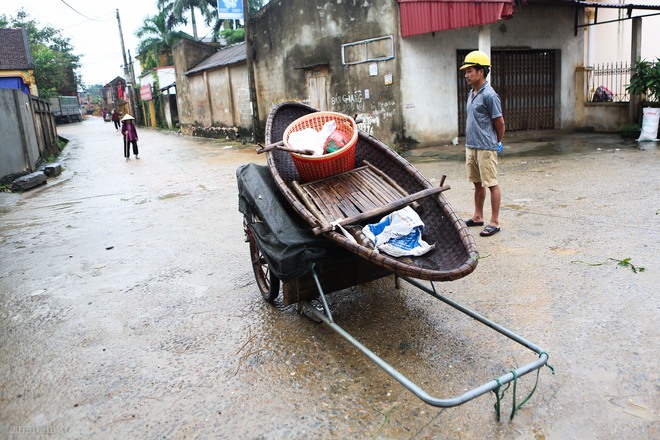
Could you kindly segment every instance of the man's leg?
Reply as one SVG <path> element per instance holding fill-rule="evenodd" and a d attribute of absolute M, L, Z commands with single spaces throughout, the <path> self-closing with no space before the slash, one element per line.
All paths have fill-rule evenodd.
<path fill-rule="evenodd" d="M 489 224 L 495 226 L 499 227 L 499 212 L 501 200 L 501 191 L 498 184 L 494 186 L 490 187 L 491 207 L 491 218 Z"/>
<path fill-rule="evenodd" d="M 474 195 L 474 199 L 475 209 L 472 218 L 476 223 L 484 220 L 483 210 L 486 196 L 486 189 L 483 187 L 481 182 L 474 182 L 474 189 L 475 187 Z"/>

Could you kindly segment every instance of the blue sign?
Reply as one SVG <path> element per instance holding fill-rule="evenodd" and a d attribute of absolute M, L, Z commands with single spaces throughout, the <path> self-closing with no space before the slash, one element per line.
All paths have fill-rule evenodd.
<path fill-rule="evenodd" d="M 218 17 L 221 19 L 230 19 L 243 20 L 244 18 L 243 4 L 242 0 L 218 0 Z"/>

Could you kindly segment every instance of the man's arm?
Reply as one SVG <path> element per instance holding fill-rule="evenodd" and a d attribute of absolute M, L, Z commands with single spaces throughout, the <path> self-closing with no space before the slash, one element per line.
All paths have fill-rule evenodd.
<path fill-rule="evenodd" d="M 504 118 L 501 116 L 492 120 L 493 124 L 493 126 L 497 135 L 498 142 L 501 142 L 503 138 L 505 131 L 505 123 Z"/>

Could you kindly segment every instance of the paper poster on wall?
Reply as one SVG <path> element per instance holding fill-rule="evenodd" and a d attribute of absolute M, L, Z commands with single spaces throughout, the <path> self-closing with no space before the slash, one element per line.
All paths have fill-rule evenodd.
<path fill-rule="evenodd" d="M 393 78 L 392 74 L 386 74 L 384 77 L 384 84 L 387 85 L 391 85 L 393 82 Z"/>
<path fill-rule="evenodd" d="M 369 66 L 369 72 L 370 76 L 377 76 L 378 74 L 378 67 L 377 63 L 371 63 Z"/>
<path fill-rule="evenodd" d="M 370 91 L 369 89 L 365 89 L 364 92 L 364 99 L 369 99 L 370 97 Z"/>

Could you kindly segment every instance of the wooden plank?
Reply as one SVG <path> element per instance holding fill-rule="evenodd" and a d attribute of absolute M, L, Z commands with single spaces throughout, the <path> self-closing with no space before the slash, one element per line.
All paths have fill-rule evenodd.
<path fill-rule="evenodd" d="M 351 191 L 351 197 L 354 199 L 359 201 L 363 212 L 377 207 L 379 206 L 370 199 L 366 194 L 364 194 L 359 186 L 357 186 L 356 179 L 349 179 L 347 183 Z"/>
<path fill-rule="evenodd" d="M 381 191 L 383 195 L 387 197 L 388 200 L 394 200 L 402 196 L 396 189 L 391 186 L 379 176 L 375 174 L 372 170 L 368 170 L 370 171 L 362 175 L 377 188 Z"/>
<path fill-rule="evenodd" d="M 297 181 L 293 181 L 292 185 L 294 189 L 305 205 L 310 211 L 319 221 L 320 224 L 324 227 L 328 225 L 326 218 L 318 209 L 315 203 L 300 185 Z"/>
<path fill-rule="evenodd" d="M 360 214 L 352 217 L 348 217 L 340 220 L 338 222 L 341 226 L 353 223 L 359 223 L 370 218 L 384 215 L 388 213 L 404 207 L 413 201 L 436 194 L 449 189 L 449 186 L 443 186 L 441 187 L 429 188 L 402 198 L 395 201 L 389 204 Z M 319 227 L 312 229 L 316 236 L 323 233 L 331 231 L 334 228 L 331 226 Z"/>
<path fill-rule="evenodd" d="M 410 194 L 393 179 L 385 173 L 376 167 L 366 160 L 362 160 L 369 168 L 373 172 L 379 176 L 384 180 L 391 186 L 394 188 L 403 196 L 409 195 Z M 410 205 L 413 209 L 417 210 L 420 206 L 418 202 L 414 202 Z"/>
<path fill-rule="evenodd" d="M 333 203 L 329 203 L 323 196 L 316 188 L 311 186 L 303 187 L 308 192 L 310 196 L 319 207 L 325 216 L 325 218 L 329 220 L 341 217 L 340 211 L 336 209 L 336 207 Z"/>
<path fill-rule="evenodd" d="M 384 196 L 381 192 L 373 190 L 369 192 L 370 198 L 373 202 L 379 206 L 389 203 L 391 200 Z M 364 190 L 373 189 L 372 183 L 364 175 L 360 174 L 355 177 L 359 186 Z"/>

